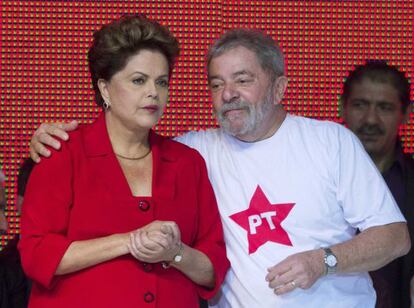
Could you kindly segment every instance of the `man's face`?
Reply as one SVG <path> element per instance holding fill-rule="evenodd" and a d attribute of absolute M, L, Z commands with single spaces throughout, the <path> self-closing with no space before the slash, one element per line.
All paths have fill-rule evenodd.
<path fill-rule="evenodd" d="M 8 233 L 7 232 L 8 228 L 8 224 L 7 219 L 3 210 L 1 208 L 0 211 L 0 235 Z"/>
<path fill-rule="evenodd" d="M 243 47 L 237 47 L 224 52 L 223 54 L 212 59 L 209 66 L 209 82 L 211 90 L 214 109 L 220 126 L 228 133 L 242 140 L 249 140 L 251 136 L 256 136 L 262 125 L 268 121 L 272 121 L 269 116 L 273 111 L 276 101 L 274 93 L 275 89 L 269 77 L 268 73 L 263 70 L 258 61 L 255 53 Z"/>
<path fill-rule="evenodd" d="M 398 91 L 389 83 L 376 82 L 366 78 L 360 82 L 356 83 L 352 86 L 348 100 L 344 104 L 344 119 L 349 127 L 359 138 L 363 144 L 366 150 L 372 157 L 381 158 L 393 151 L 397 140 L 399 125 L 403 122 L 405 115 L 402 111 L 402 106 L 398 95 Z"/>

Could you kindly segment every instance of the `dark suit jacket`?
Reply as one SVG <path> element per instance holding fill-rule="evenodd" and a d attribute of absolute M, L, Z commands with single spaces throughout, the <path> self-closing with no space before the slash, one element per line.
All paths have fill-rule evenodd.
<path fill-rule="evenodd" d="M 16 237 L 9 241 L 7 246 L 0 252 L 0 308 L 23 308 L 27 307 L 28 282 L 21 267 L 20 258 L 17 248 L 18 237 Z"/>
<path fill-rule="evenodd" d="M 377 299 L 376 308 L 410 308 L 410 281 L 414 274 L 414 180 L 414 160 L 408 155 L 404 154 L 398 143 L 396 155 L 396 160 L 393 166 L 384 174 L 384 178 L 389 186 L 395 198 L 399 200 L 398 205 L 400 209 L 407 221 L 407 225 L 411 238 L 411 244 L 412 248 L 408 254 L 393 261 L 376 271 L 370 272 L 377 295 Z M 400 189 L 402 184 L 405 190 L 397 191 L 393 191 L 393 189 Z"/>
<path fill-rule="evenodd" d="M 414 160 L 408 155 L 404 155 L 404 170 L 406 193 L 404 205 L 401 209 L 407 221 L 409 231 L 411 238 L 411 250 L 407 255 L 403 257 L 402 262 L 402 274 L 401 307 L 403 308 L 410 307 L 410 300 L 409 296 L 410 292 L 410 281 L 414 274 Z"/>

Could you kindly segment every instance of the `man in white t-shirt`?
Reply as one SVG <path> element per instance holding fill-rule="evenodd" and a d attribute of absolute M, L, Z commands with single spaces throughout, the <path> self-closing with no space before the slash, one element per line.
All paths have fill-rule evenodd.
<path fill-rule="evenodd" d="M 223 224 L 228 256 L 231 266 L 221 291 L 209 304 L 213 307 L 375 307 L 375 294 L 367 271 L 375 269 L 408 252 L 410 243 L 405 221 L 380 175 L 355 136 L 339 124 L 313 120 L 287 114 L 281 104 L 287 85 L 283 55 L 276 43 L 263 33 L 252 30 L 234 30 L 228 32 L 213 44 L 208 54 L 207 68 L 214 109 L 221 128 L 187 134 L 176 139 L 197 149 L 206 161 L 210 178 L 216 194 Z M 62 129 L 74 129 L 77 123 L 53 125 L 42 125 L 35 133 L 31 144 L 32 159 L 39 161 L 38 153 L 48 156 L 48 150 L 40 142 L 59 147 L 48 133 L 67 140 L 67 135 Z"/>

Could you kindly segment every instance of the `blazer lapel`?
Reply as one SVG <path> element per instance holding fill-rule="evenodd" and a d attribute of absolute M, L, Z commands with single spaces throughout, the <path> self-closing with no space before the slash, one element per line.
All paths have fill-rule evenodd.
<path fill-rule="evenodd" d="M 94 171 L 107 192 L 121 196 L 127 196 L 133 198 L 127 182 L 120 166 L 114 154 L 107 130 L 105 120 L 105 114 L 102 112 L 94 123 L 86 128 L 83 138 L 86 155 L 90 158 L 90 162 L 93 166 Z M 151 146 L 153 162 L 152 196 L 158 199 L 167 200 L 174 200 L 176 189 L 176 178 L 178 167 L 178 160 L 177 153 L 171 149 L 165 137 L 160 136 L 151 130 L 149 136 L 149 141 Z"/>
<path fill-rule="evenodd" d="M 169 148 L 168 142 L 166 142 L 164 137 L 159 136 L 151 130 L 150 135 L 150 143 L 152 148 L 153 162 L 153 170 L 152 195 L 158 199 L 167 200 L 173 200 L 176 193 L 176 178 L 178 167 L 178 161 L 177 154 Z"/>
<path fill-rule="evenodd" d="M 128 184 L 113 151 L 107 130 L 104 112 L 101 112 L 96 121 L 86 128 L 83 137 L 85 151 L 92 169 L 97 180 L 103 186 L 105 193 L 113 194 L 112 198 L 117 197 L 132 197 Z"/>

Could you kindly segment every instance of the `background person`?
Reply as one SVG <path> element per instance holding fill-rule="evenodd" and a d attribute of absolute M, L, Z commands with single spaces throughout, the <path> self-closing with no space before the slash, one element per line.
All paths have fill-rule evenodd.
<path fill-rule="evenodd" d="M 20 166 L 17 181 L 17 199 L 16 203 L 18 212 L 20 214 L 22 209 L 22 205 L 24 200 L 24 196 L 29 178 L 33 168 L 35 166 L 35 162 L 30 158 L 26 158 Z"/>
<path fill-rule="evenodd" d="M 343 86 L 342 103 L 343 117 L 347 125 L 357 136 L 381 173 L 402 212 L 406 218 L 413 247 L 414 233 L 414 160 L 409 155 L 404 154 L 398 134 L 400 126 L 408 120 L 411 111 L 410 94 L 410 84 L 404 73 L 397 68 L 380 61 L 372 61 L 357 67 L 350 72 Z M 377 307 L 397 307 L 408 308 L 410 304 L 410 280 L 414 273 L 414 255 L 412 249 L 409 254 L 395 260 L 386 266 L 370 273 L 377 293 Z"/>
<path fill-rule="evenodd" d="M 23 308 L 27 307 L 27 282 L 20 263 L 20 258 L 17 249 L 17 244 L 18 238 L 16 237 L 8 241 L 7 245 L 0 251 L 0 308 Z M 6 234 L 8 230 L 8 222 L 5 214 L 6 202 L 6 195 L 4 185 L 5 177 L 0 169 L 0 232 Z"/>
<path fill-rule="evenodd" d="M 6 204 L 7 204 L 5 189 L 4 184 L 5 180 L 5 176 L 1 169 L 0 170 L 0 234 L 4 234 L 7 233 L 8 227 L 8 223 L 7 219 L 5 215 Z"/>

